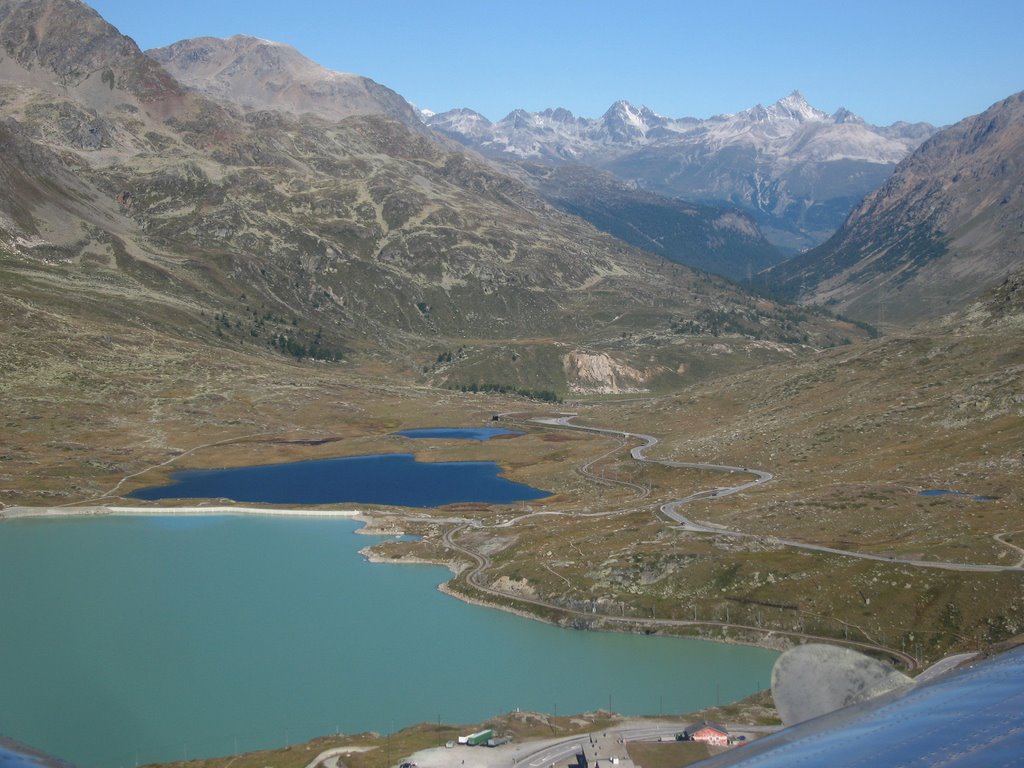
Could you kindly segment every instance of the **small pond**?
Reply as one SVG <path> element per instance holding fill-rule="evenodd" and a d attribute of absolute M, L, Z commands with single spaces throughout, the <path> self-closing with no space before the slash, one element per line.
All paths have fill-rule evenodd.
<path fill-rule="evenodd" d="M 921 490 L 917 495 L 926 497 L 953 496 L 969 497 L 974 501 L 982 502 L 983 501 L 994 501 L 995 499 L 991 497 L 969 494 L 971 493 L 940 489 Z"/>
<path fill-rule="evenodd" d="M 474 440 L 483 442 L 495 437 L 504 436 L 518 436 L 525 433 L 502 428 L 485 427 L 481 428 L 426 428 L 402 430 L 394 434 L 416 439 L 451 439 Z"/>

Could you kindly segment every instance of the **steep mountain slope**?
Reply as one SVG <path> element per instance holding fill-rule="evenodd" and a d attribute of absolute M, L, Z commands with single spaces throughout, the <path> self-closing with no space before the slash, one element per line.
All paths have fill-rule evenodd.
<path fill-rule="evenodd" d="M 533 187 L 541 197 L 563 211 L 584 218 L 599 229 L 676 262 L 738 280 L 784 259 L 784 255 L 769 245 L 748 217 L 705 206 L 681 203 L 636 189 L 588 166 L 574 164 L 572 168 L 557 166 L 548 174 L 546 167 L 527 163 L 526 174 L 517 174 L 515 165 L 503 168 Z M 374 114 L 392 117 L 415 129 L 423 129 L 420 117 L 402 97 L 364 77 L 327 70 L 288 46 L 251 37 L 236 36 L 229 39 L 201 38 L 181 41 L 170 46 L 145 52 L 192 89 L 250 110 L 273 109 L 297 115 L 311 113 L 333 121 L 354 115 Z M 627 141 L 630 130 L 636 130 L 625 117 L 615 118 L 609 112 L 607 137 Z M 472 134 L 476 125 L 490 125 L 483 117 L 464 109 L 448 115 Z M 625 102 L 614 109 L 627 110 Z"/>
<path fill-rule="evenodd" d="M 701 205 L 655 195 L 625 183 L 608 173 L 584 165 L 566 164 L 556 166 L 536 165 L 524 162 L 520 165 L 526 173 L 525 177 L 546 200 L 562 210 L 581 217 L 600 229 L 634 245 L 665 257 L 671 261 L 740 281 L 782 260 L 782 254 L 766 240 L 751 217 L 738 209 Z"/>
<path fill-rule="evenodd" d="M 898 123 L 887 127 L 872 126 L 843 108 L 831 116 L 811 106 L 797 91 L 767 107 L 759 105 L 732 115 L 720 115 L 705 120 L 667 118 L 624 101 L 616 102 L 599 120 L 580 118 L 561 108 L 532 114 L 518 109 L 495 124 L 471 110 L 456 110 L 426 117 L 427 125 L 492 157 L 554 164 L 574 162 L 605 169 L 654 193 L 696 202 L 737 205 L 752 214 L 773 243 L 795 249 L 818 244 L 835 231 L 854 204 L 886 179 L 896 164 L 934 131 L 930 125 Z"/>
<path fill-rule="evenodd" d="M 807 302 L 825 303 L 857 318 L 905 323 L 938 316 L 962 307 L 1024 262 L 1024 93 L 1019 93 L 933 136 L 899 166 L 890 180 L 856 207 L 841 230 L 821 247 L 790 260 L 767 273 L 768 283 Z"/>
<path fill-rule="evenodd" d="M 6 0 L 0 4 L 0 37 L 5 55 L 0 58 L 0 77 L 5 85 L 19 84 L 51 90 L 74 91 L 80 99 L 95 102 L 98 106 L 109 107 L 124 94 L 139 102 L 173 108 L 184 89 L 161 67 L 141 54 L 136 44 L 129 38 L 111 33 L 112 28 L 95 11 L 79 2 L 54 3 L 49 0 Z"/>
<path fill-rule="evenodd" d="M 28 300 L 73 307 L 76 318 L 94 311 L 112 321 L 267 354 L 326 359 L 363 354 L 402 360 L 412 374 L 455 385 L 490 383 L 565 391 L 571 384 L 560 356 L 579 348 L 591 353 L 614 341 L 622 365 L 642 357 L 645 369 L 680 376 L 715 367 L 692 364 L 703 356 L 699 335 L 732 327 L 741 345 L 756 341 L 767 358 L 791 353 L 771 342 L 788 339 L 821 347 L 858 335 L 857 329 L 746 296 L 725 282 L 696 274 L 629 247 L 546 205 L 527 186 L 384 115 L 363 115 L 336 121 L 278 110 L 240 111 L 229 104 L 186 92 L 132 43 L 75 0 L 4 1 L 0 6 L 3 39 L 24 42 L 9 48 L 5 65 L 15 73 L 2 87 L 6 149 L 0 162 L 8 183 L 0 192 L 0 256 L 7 274 L 3 288 Z M 686 354 L 657 342 L 659 332 L 695 340 Z M 56 60 L 49 51 L 86 50 L 83 62 Z M 642 330 L 648 344 L 621 345 L 621 339 Z M 510 340 L 521 346 L 514 355 L 494 345 Z M 74 81 L 59 77 L 66 63 L 77 73 Z M 735 314 L 745 319 L 724 326 L 719 318 Z M 445 351 L 463 350 L 437 367 Z"/>
<path fill-rule="evenodd" d="M 298 113 L 311 113 L 334 120 L 356 115 L 386 115 L 414 127 L 420 120 L 413 107 L 395 92 L 365 77 L 328 70 L 307 58 L 290 46 L 243 35 L 237 35 L 227 39 L 207 37 L 185 40 L 146 53 L 166 68 L 179 82 L 206 95 L 232 102 L 248 109 L 277 109 Z"/>

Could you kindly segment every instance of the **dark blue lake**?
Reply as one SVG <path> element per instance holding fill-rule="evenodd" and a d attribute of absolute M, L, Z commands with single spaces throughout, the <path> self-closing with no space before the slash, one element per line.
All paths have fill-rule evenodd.
<path fill-rule="evenodd" d="M 485 441 L 497 436 L 520 435 L 525 433 L 508 430 L 503 428 L 422 428 L 398 431 L 395 434 L 411 438 L 440 439 L 457 439 Z"/>
<path fill-rule="evenodd" d="M 460 502 L 509 503 L 546 497 L 547 492 L 500 477 L 501 467 L 493 462 L 417 462 L 412 454 L 383 454 L 214 470 L 190 470 L 174 473 L 168 485 L 140 489 L 129 495 L 133 498 L 148 500 L 206 498 L 273 504 L 330 504 L 342 502 L 356 502 L 398 506 L 431 507 Z"/>

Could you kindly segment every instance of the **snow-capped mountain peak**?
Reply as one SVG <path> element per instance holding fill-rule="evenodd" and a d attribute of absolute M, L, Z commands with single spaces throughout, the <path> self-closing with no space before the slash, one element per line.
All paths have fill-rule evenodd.
<path fill-rule="evenodd" d="M 794 90 L 788 95 L 778 100 L 769 110 L 774 111 L 777 115 L 791 118 L 801 122 L 812 121 L 824 121 L 830 119 L 828 114 L 811 106 L 799 90 Z"/>
<path fill-rule="evenodd" d="M 788 247 L 806 247 L 822 241 L 849 211 L 850 200 L 880 184 L 894 166 L 935 130 L 929 125 L 896 124 L 886 128 L 869 125 L 845 108 L 831 116 L 810 104 L 798 90 L 767 106 L 760 105 L 732 114 L 722 114 L 709 118 L 668 118 L 624 100 L 617 101 L 598 119 L 578 117 L 562 107 L 535 113 L 517 110 L 492 125 L 479 115 L 469 120 L 466 111 L 454 111 L 429 117 L 426 124 L 492 157 L 558 164 L 569 162 L 607 169 L 626 181 L 634 181 L 646 189 L 673 197 L 740 204 L 760 216 L 769 216 L 783 231 L 778 241 Z M 816 206 L 814 216 L 803 214 Z"/>
<path fill-rule="evenodd" d="M 844 107 L 839 107 L 833 114 L 830 119 L 837 124 L 844 124 L 849 123 L 863 125 L 867 123 L 859 116 Z"/>
<path fill-rule="evenodd" d="M 518 108 L 493 125 L 472 110 L 454 110 L 427 118 L 427 125 L 505 157 L 560 160 L 602 157 L 650 146 L 700 146 L 705 151 L 717 151 L 733 145 L 751 148 L 763 158 L 794 157 L 794 152 L 803 153 L 815 161 L 848 159 L 887 164 L 896 163 L 927 136 L 928 130 L 906 132 L 872 126 L 842 107 L 833 116 L 811 105 L 797 89 L 768 106 L 760 104 L 734 114 L 723 114 L 704 120 L 692 118 L 665 118 L 645 106 L 637 106 L 625 100 L 616 101 L 599 119 L 579 118 L 565 108 L 555 108 L 533 113 Z"/>
<path fill-rule="evenodd" d="M 611 139 L 630 143 L 644 140 L 652 129 L 664 124 L 666 120 L 645 106 L 635 106 L 626 100 L 618 100 L 604 114 L 600 120 Z"/>
<path fill-rule="evenodd" d="M 722 116 L 725 123 L 742 124 L 757 124 L 762 123 L 777 124 L 781 123 L 790 124 L 795 127 L 805 123 L 830 121 L 830 115 L 810 105 L 800 91 L 795 90 L 766 108 L 762 103 L 734 115 Z M 775 132 L 781 129 L 775 128 Z"/>
<path fill-rule="evenodd" d="M 559 107 L 554 109 L 548 108 L 539 114 L 546 118 L 558 123 L 576 123 L 579 119 L 572 112 L 564 108 Z"/>
<path fill-rule="evenodd" d="M 491 137 L 494 131 L 494 126 L 486 117 L 475 111 L 467 108 L 457 108 L 443 113 L 439 113 L 428 116 L 424 115 L 424 123 L 430 127 L 447 134 L 463 143 L 472 144 L 484 141 Z"/>

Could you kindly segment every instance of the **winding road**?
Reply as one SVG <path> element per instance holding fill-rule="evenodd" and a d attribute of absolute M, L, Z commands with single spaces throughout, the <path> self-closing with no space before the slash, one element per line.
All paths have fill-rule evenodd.
<path fill-rule="evenodd" d="M 651 435 L 607 428 L 574 424 L 575 414 L 516 421 L 513 413 L 503 413 L 501 417 L 522 423 L 601 434 L 617 438 L 620 445 L 586 462 L 577 469 L 579 473 L 599 482 L 623 485 L 635 488 L 641 498 L 649 497 L 650 489 L 636 483 L 595 475 L 592 466 L 632 441 L 640 443 L 630 449 L 630 455 L 635 461 L 682 469 L 693 469 L 752 476 L 750 480 L 734 485 L 706 489 L 659 505 L 661 513 L 686 531 L 757 540 L 766 543 L 824 553 L 914 567 L 970 572 L 1024 572 L 1024 556 L 1016 565 L 1004 565 L 917 560 L 841 549 L 741 531 L 710 523 L 693 521 L 681 513 L 680 508 L 693 502 L 729 496 L 772 481 L 774 474 L 760 469 L 720 464 L 672 461 L 648 458 L 646 453 L 660 442 Z M 825 639 L 851 647 L 883 653 L 900 662 L 909 670 L 917 669 L 918 661 L 910 654 L 874 643 L 826 638 L 806 633 L 716 621 L 620 617 L 575 609 L 527 596 L 493 589 L 485 583 L 484 574 L 491 565 L 490 557 L 456 543 L 454 536 L 470 527 L 484 527 L 477 521 L 468 521 L 446 531 L 443 537 L 446 546 L 466 556 L 476 564 L 465 574 L 466 583 L 480 592 L 588 619 L 598 618 L 609 624 L 655 626 L 708 626 L 739 629 L 812 640 Z M 510 527 L 527 518 L 545 516 L 595 517 L 636 510 L 616 509 L 601 512 L 581 513 L 547 511 L 527 513 L 494 526 L 503 528 Z M 997 541 L 1024 555 L 1023 549 L 1002 539 L 1005 533 L 994 536 Z"/>
<path fill-rule="evenodd" d="M 576 415 L 565 415 L 558 417 L 531 419 L 534 423 L 610 435 L 627 440 L 635 440 L 641 443 L 630 450 L 631 457 L 637 461 L 669 467 L 715 471 L 733 474 L 737 473 L 753 475 L 755 479 L 736 485 L 703 490 L 663 504 L 660 509 L 663 514 L 687 531 L 753 539 L 767 543 L 823 553 L 923 568 L 968 572 L 1024 572 L 1024 557 L 1014 565 L 967 563 L 910 559 L 842 549 L 771 536 L 749 533 L 709 523 L 696 522 L 682 515 L 679 508 L 696 501 L 729 496 L 771 481 L 774 476 L 767 471 L 729 465 L 667 461 L 647 458 L 645 453 L 660 442 L 657 437 L 649 435 L 605 428 L 583 426 L 570 423 Z M 1000 543 L 1024 555 L 1024 550 L 1002 539 L 1008 532 L 993 537 Z"/>
<path fill-rule="evenodd" d="M 484 582 L 483 576 L 492 563 L 489 557 L 459 544 L 453 539 L 458 533 L 470 527 L 479 528 L 484 526 L 477 524 L 466 523 L 446 531 L 443 536 L 444 545 L 470 558 L 475 564 L 465 575 L 466 582 L 476 590 L 498 598 L 509 599 L 589 620 L 598 619 L 606 623 L 628 627 L 715 627 L 744 630 L 773 635 L 790 637 L 807 640 L 825 640 L 854 648 L 883 653 L 904 665 L 909 671 L 917 668 L 919 662 L 912 656 L 904 652 L 872 643 L 823 637 L 814 634 L 725 621 L 645 618 L 627 617 L 581 610 L 524 595 L 516 594 L 492 588 Z"/>

